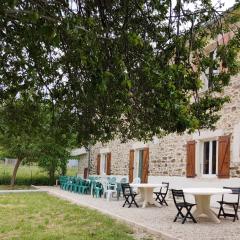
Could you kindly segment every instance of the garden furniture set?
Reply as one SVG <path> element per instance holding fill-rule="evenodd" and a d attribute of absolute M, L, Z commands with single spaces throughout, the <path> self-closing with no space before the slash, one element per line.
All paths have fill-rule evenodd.
<path fill-rule="evenodd" d="M 59 181 L 60 185 L 60 188 L 64 190 L 73 192 L 81 194 L 90 194 L 94 197 L 98 198 L 102 196 L 106 197 L 107 201 L 109 201 L 113 196 L 115 194 L 118 200 L 121 193 L 121 183 L 126 183 L 127 179 L 126 178 L 122 178 L 119 183 L 117 182 L 115 177 L 102 178 L 98 177 L 93 177 L 91 176 L 87 179 L 82 179 L 81 177 L 61 176 L 60 177 Z"/>
<path fill-rule="evenodd" d="M 59 180 L 61 189 L 82 194 L 90 194 L 94 197 L 98 197 L 105 196 L 108 202 L 112 198 L 115 193 L 118 201 L 121 194 L 122 193 L 124 199 L 123 208 L 127 205 L 129 209 L 133 205 L 139 208 L 139 203 L 136 199 L 139 195 L 143 202 L 142 207 L 144 208 L 151 205 L 157 205 L 168 206 L 166 198 L 169 191 L 169 182 L 163 182 L 160 184 L 144 183 L 140 183 L 140 178 L 136 178 L 130 185 L 127 181 L 127 178 L 122 178 L 118 183 L 115 177 L 102 178 L 90 176 L 88 179 L 83 179 L 79 177 L 73 177 L 61 176 Z M 232 217 L 233 221 L 238 220 L 238 211 L 240 196 L 240 188 L 236 187 L 224 187 L 222 188 L 195 188 L 171 189 L 172 197 L 177 210 L 177 214 L 173 221 L 176 222 L 180 217 L 183 225 L 188 218 L 196 224 L 199 217 L 206 216 L 213 222 L 220 223 L 220 217 Z M 220 208 L 217 216 L 210 208 L 210 200 L 212 195 L 222 195 L 222 199 L 218 201 Z M 185 198 L 185 194 L 192 194 L 195 198 L 195 203 L 188 202 Z M 231 195 L 231 201 L 227 198 Z M 196 209 L 192 212 L 193 206 Z M 229 208 L 233 210 L 229 213 Z M 160 189 L 157 191 L 153 191 L 156 189 Z"/>

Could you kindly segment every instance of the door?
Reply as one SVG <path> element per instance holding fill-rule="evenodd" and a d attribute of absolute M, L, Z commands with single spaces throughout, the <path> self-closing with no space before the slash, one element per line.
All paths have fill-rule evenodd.
<path fill-rule="evenodd" d="M 133 179 L 136 178 L 140 178 L 142 183 L 147 183 L 148 179 L 149 161 L 149 149 L 147 148 L 143 149 L 139 149 L 135 150 L 135 154 L 134 163 L 132 163 L 133 167 Z"/>

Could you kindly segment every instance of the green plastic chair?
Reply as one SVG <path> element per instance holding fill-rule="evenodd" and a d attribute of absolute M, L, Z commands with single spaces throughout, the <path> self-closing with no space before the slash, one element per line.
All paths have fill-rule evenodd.
<path fill-rule="evenodd" d="M 60 176 L 59 180 L 60 188 L 63 189 L 63 187 L 66 183 L 68 179 L 68 177 L 66 176 Z"/>
<path fill-rule="evenodd" d="M 121 182 L 117 183 L 117 199 L 118 201 L 121 195 L 122 189 L 121 184 L 123 183 L 127 183 L 127 181 L 128 183 L 127 178 L 123 177 L 120 181 Z"/>
<path fill-rule="evenodd" d="M 73 181 L 73 177 L 69 177 L 65 185 L 64 186 L 64 190 L 68 190 L 67 191 L 71 188 Z"/>
<path fill-rule="evenodd" d="M 79 189 L 81 185 L 81 181 L 82 181 L 81 177 L 78 177 L 73 185 L 72 190 L 72 191 L 76 193 L 80 191 Z"/>
<path fill-rule="evenodd" d="M 83 180 L 81 185 L 80 188 L 80 193 L 85 194 L 86 194 L 90 191 L 90 187 L 91 187 L 90 181 Z"/>
<path fill-rule="evenodd" d="M 93 188 L 93 192 L 92 193 L 94 198 L 95 195 L 97 199 L 98 198 L 102 196 L 104 190 L 103 187 L 102 183 L 98 182 L 94 182 L 93 185 L 94 183 Z"/>
<path fill-rule="evenodd" d="M 70 182 L 68 190 L 72 192 L 75 184 L 76 184 L 77 181 L 77 177 L 72 177 L 71 184 Z"/>

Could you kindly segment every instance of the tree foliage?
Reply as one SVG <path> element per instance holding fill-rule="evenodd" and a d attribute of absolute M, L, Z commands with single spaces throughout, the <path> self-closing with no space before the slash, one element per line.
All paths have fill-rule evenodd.
<path fill-rule="evenodd" d="M 94 1 L 82 0 L 71 1 L 67 0 L 56 1 L 30 0 L 3 0 L 0 4 L 0 80 L 1 84 L 0 95 L 1 100 L 16 98 L 28 89 L 32 89 L 37 99 L 50 99 L 52 112 L 55 108 L 60 109 L 58 125 L 67 132 L 72 131 L 77 132 L 79 144 L 84 146 L 97 141 L 107 141 L 119 136 L 123 140 L 136 138 L 146 140 L 150 139 L 155 135 L 161 135 L 173 132 L 183 133 L 187 130 L 192 131 L 202 128 L 213 128 L 219 117 L 217 113 L 228 99 L 221 96 L 223 88 L 228 84 L 230 76 L 237 73 L 236 55 L 239 48 L 239 30 L 233 27 L 231 13 L 225 21 L 225 15 L 213 8 L 210 0 L 199 1 L 187 0 L 178 0 L 175 6 L 171 0 L 98 0 Z M 210 40 L 230 30 L 234 28 L 235 36 L 227 45 L 219 46 L 217 53 L 217 60 L 212 60 L 206 53 L 204 49 Z M 212 87 L 203 94 L 198 94 L 202 84 L 200 77 L 209 67 L 217 67 L 219 61 L 224 63 L 224 70 L 214 77 Z"/>
<path fill-rule="evenodd" d="M 23 161 L 26 163 L 33 162 L 37 163 L 41 167 L 45 169 L 49 174 L 51 184 L 53 184 L 54 178 L 56 171 L 63 175 L 66 171 L 67 160 L 69 157 L 69 149 L 74 146 L 74 136 L 71 132 L 65 133 L 64 129 L 62 129 L 57 125 L 59 115 L 57 109 L 53 112 L 48 100 L 41 102 L 36 101 L 34 95 L 26 92 L 17 98 L 5 101 L 0 108 L 0 144 L 5 156 L 16 158 L 17 160 L 13 173 L 11 181 L 11 185 L 14 185 L 18 168 Z"/>

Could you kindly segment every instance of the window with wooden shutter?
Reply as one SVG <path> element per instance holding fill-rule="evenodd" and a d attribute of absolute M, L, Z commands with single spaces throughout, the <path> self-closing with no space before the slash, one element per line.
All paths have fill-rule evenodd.
<path fill-rule="evenodd" d="M 97 156 L 97 170 L 96 168 L 97 175 L 100 175 L 100 166 L 101 156 L 99 153 Z"/>
<path fill-rule="evenodd" d="M 186 176 L 189 177 L 194 177 L 196 176 L 195 169 L 195 145 L 196 145 L 195 141 L 191 141 L 187 142 L 187 157 L 186 172 Z"/>
<path fill-rule="evenodd" d="M 145 148 L 143 151 L 143 160 L 142 177 L 141 181 L 142 179 L 142 183 L 146 183 L 148 182 L 148 178 L 149 164 L 149 148 Z"/>
<path fill-rule="evenodd" d="M 134 164 L 134 150 L 130 150 L 129 159 L 129 183 L 133 182 L 133 178 Z"/>
<path fill-rule="evenodd" d="M 230 136 L 220 136 L 218 142 L 219 142 L 218 149 L 218 177 L 221 178 L 229 178 L 230 174 Z"/>
<path fill-rule="evenodd" d="M 111 175 L 111 153 L 107 153 L 107 168 L 106 173 L 107 175 Z"/>

